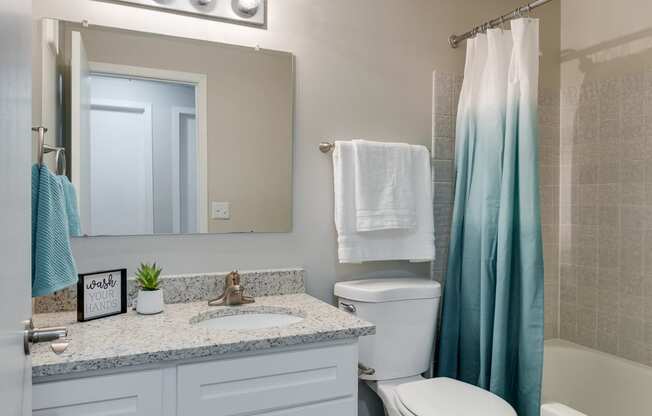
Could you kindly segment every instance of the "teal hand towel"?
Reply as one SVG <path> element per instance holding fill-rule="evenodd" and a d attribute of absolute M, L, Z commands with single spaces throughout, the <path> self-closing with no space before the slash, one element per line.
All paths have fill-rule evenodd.
<path fill-rule="evenodd" d="M 81 234 L 79 213 L 76 192 L 74 186 L 67 177 L 62 175 L 58 177 L 62 184 L 65 198 L 66 211 L 70 236 L 80 236 Z"/>
<path fill-rule="evenodd" d="M 35 166 L 32 172 L 32 280 L 32 296 L 42 296 L 60 290 L 77 282 L 77 272 L 70 245 L 68 217 L 64 187 L 60 178 L 55 175 L 45 166 Z"/>

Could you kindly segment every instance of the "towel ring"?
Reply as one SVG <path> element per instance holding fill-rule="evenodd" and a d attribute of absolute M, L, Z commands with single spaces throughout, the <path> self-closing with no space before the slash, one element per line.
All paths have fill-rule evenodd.
<path fill-rule="evenodd" d="M 56 151 L 55 158 L 55 164 L 58 176 L 59 175 L 67 176 L 67 161 L 65 151 L 66 150 L 62 148 L 58 148 Z"/>
<path fill-rule="evenodd" d="M 55 170 L 58 175 L 65 175 L 67 170 L 67 166 L 65 152 L 65 148 L 62 147 L 52 146 L 44 144 L 42 150 L 42 154 L 47 154 L 53 152 L 55 153 Z M 63 160 L 63 164 L 61 164 L 61 160 Z M 62 166 L 62 169 L 59 168 Z M 42 155 L 41 159 L 42 161 Z"/>
<path fill-rule="evenodd" d="M 43 158 L 45 154 L 55 152 L 55 157 L 56 173 L 60 175 L 67 175 L 67 162 L 64 147 L 52 146 L 45 143 L 45 133 L 49 130 L 42 126 L 32 128 L 33 131 L 37 132 L 38 136 L 38 148 L 37 159 L 39 166 L 43 164 Z M 61 165 L 61 159 L 63 159 L 63 164 Z M 60 166 L 63 168 L 60 170 Z"/>

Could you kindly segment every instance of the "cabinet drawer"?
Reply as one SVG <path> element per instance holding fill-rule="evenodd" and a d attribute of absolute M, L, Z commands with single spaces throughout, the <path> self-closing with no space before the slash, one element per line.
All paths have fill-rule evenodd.
<path fill-rule="evenodd" d="M 198 416 L 225 416 L 239 414 L 266 414 L 311 415 L 326 414 L 335 409 L 351 409 L 351 411 L 337 411 L 341 415 L 354 415 L 357 395 L 357 344 L 347 344 L 312 349 L 274 353 L 195 364 L 182 365 L 177 368 L 178 414 Z"/>
<path fill-rule="evenodd" d="M 157 370 L 136 372 L 59 381 L 33 385 L 33 402 L 32 407 L 34 416 L 83 416 L 104 415 L 119 416 L 159 416 L 163 413 L 162 398 L 162 370 Z"/>

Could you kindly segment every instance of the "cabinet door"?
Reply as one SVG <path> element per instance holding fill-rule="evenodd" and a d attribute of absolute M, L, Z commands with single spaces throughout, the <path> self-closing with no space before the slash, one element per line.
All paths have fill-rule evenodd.
<path fill-rule="evenodd" d="M 357 411 L 357 343 L 294 351 L 262 354 L 254 356 L 178 366 L 177 392 L 178 414 L 198 416 L 224 416 L 246 414 L 308 416 L 334 415 L 343 416 L 354 416 Z"/>
<path fill-rule="evenodd" d="M 158 370 L 146 371 L 76 379 L 38 384 L 33 386 L 33 416 L 39 416 L 150 416 L 159 416 L 163 414 L 162 393 L 162 371 Z"/>
<path fill-rule="evenodd" d="M 267 412 L 260 414 L 256 413 L 256 416 L 357 416 L 357 401 L 356 397 L 349 397 L 344 399 L 331 400 L 299 406 L 288 408 L 283 408 L 273 411 Z"/>

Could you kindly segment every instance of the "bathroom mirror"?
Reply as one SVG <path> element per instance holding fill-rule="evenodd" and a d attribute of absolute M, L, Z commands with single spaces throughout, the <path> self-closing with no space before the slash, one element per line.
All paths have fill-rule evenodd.
<path fill-rule="evenodd" d="M 65 148 L 65 161 L 53 152 L 43 155 L 43 164 L 68 176 L 77 193 L 81 236 L 248 232 L 287 232 L 291 231 L 294 70 L 293 55 L 289 53 L 48 19 L 35 22 L 34 51 L 34 124 L 48 128 L 45 144 Z M 37 164 L 39 149 L 35 144 L 34 159 Z"/>

